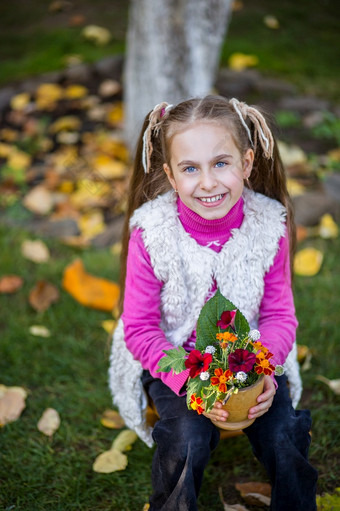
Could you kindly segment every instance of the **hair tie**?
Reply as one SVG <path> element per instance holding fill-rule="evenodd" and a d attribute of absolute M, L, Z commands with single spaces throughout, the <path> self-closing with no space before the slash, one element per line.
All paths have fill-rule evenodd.
<path fill-rule="evenodd" d="M 259 139 L 264 155 L 267 159 L 273 158 L 274 140 L 271 132 L 264 117 L 256 108 L 248 106 L 246 103 L 238 101 L 236 98 L 232 98 L 229 102 L 233 107 L 240 119 L 242 124 L 246 130 L 249 139 L 253 147 L 256 147 L 257 137 Z M 253 142 L 250 130 L 245 121 L 246 116 L 253 122 L 255 130 L 255 141 Z"/>
<path fill-rule="evenodd" d="M 157 136 L 162 122 L 173 105 L 163 102 L 156 105 L 149 115 L 149 123 L 143 135 L 143 140 L 142 161 L 143 167 L 146 174 L 150 172 L 150 166 L 151 156 L 153 151 L 153 147 L 151 139 L 153 130 Z"/>

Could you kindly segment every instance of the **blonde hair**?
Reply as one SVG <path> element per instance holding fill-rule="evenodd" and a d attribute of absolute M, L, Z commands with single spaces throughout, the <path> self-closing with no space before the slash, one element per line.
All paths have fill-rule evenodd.
<path fill-rule="evenodd" d="M 127 210 L 122 242 L 121 271 L 121 296 L 123 301 L 126 271 L 126 262 L 129 238 L 129 221 L 134 211 L 144 203 L 171 189 L 168 179 L 163 169 L 163 164 L 167 163 L 170 168 L 170 149 L 173 136 L 178 132 L 199 121 L 210 122 L 216 122 L 226 127 L 232 135 L 234 142 L 242 157 L 250 147 L 254 152 L 254 161 L 251 174 L 245 185 L 255 191 L 277 200 L 285 206 L 287 211 L 287 227 L 290 240 L 291 266 L 295 247 L 295 227 L 291 202 L 287 189 L 285 171 L 281 160 L 276 142 L 268 125 L 268 121 L 259 109 L 240 102 L 234 98 L 230 100 L 220 96 L 207 96 L 203 98 L 195 98 L 184 101 L 175 106 L 164 103 L 159 104 L 146 116 L 138 142 L 130 184 Z"/>

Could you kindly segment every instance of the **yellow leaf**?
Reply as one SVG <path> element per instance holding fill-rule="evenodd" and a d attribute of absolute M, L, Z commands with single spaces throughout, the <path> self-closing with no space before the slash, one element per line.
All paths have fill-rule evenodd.
<path fill-rule="evenodd" d="M 51 163 L 55 166 L 55 170 L 60 173 L 62 173 L 69 169 L 77 162 L 78 156 L 78 151 L 76 147 L 64 147 L 52 155 L 51 156 Z"/>
<path fill-rule="evenodd" d="M 230 56 L 229 61 L 229 66 L 230 68 L 235 70 L 240 71 L 246 68 L 256 66 L 259 62 L 259 58 L 255 55 L 248 55 L 241 53 L 235 53 Z"/>
<path fill-rule="evenodd" d="M 51 124 L 49 128 L 49 132 L 53 134 L 58 133 L 62 131 L 75 131 L 79 130 L 81 126 L 81 122 L 79 118 L 77 116 L 71 115 L 67 115 L 69 116 L 64 116 L 59 118 L 53 123 Z"/>
<path fill-rule="evenodd" d="M 122 452 L 127 451 L 132 449 L 132 444 L 138 439 L 137 435 L 134 431 L 130 430 L 127 429 L 118 434 L 118 435 L 115 439 L 112 445 L 112 449 L 116 449 Z"/>
<path fill-rule="evenodd" d="M 67 181 L 62 181 L 62 182 L 59 187 L 59 191 L 62 193 L 69 194 L 73 192 L 74 188 L 74 183 L 71 181 L 69 181 L 65 180 Z"/>
<path fill-rule="evenodd" d="M 299 147 L 295 145 L 289 145 L 281 141 L 278 141 L 278 146 L 281 158 L 283 162 L 284 166 L 290 167 L 305 164 L 307 161 L 307 157 L 305 152 Z"/>
<path fill-rule="evenodd" d="M 287 181 L 287 186 L 289 194 L 293 197 L 295 197 L 304 194 L 306 190 L 307 189 L 296 180 L 291 178 L 288 178 Z"/>
<path fill-rule="evenodd" d="M 77 301 L 86 306 L 101 310 L 112 311 L 118 302 L 120 290 L 119 286 L 114 282 L 88 274 L 85 270 L 81 259 L 77 259 L 65 268 L 62 285 L 64 289 L 72 295 Z"/>
<path fill-rule="evenodd" d="M 105 230 L 104 216 L 102 211 L 98 209 L 99 210 L 93 210 L 86 213 L 80 216 L 78 220 L 78 225 L 82 235 L 89 239 L 91 239 L 99 234 Z"/>
<path fill-rule="evenodd" d="M 22 151 L 16 150 L 14 150 L 9 154 L 7 162 L 8 166 L 16 170 L 23 169 L 27 169 L 31 164 L 31 160 L 32 160 L 30 155 Z"/>
<path fill-rule="evenodd" d="M 27 105 L 29 104 L 30 100 L 30 94 L 25 92 L 23 92 L 12 97 L 10 103 L 11 108 L 14 110 L 24 110 Z"/>
<path fill-rule="evenodd" d="M 318 227 L 320 237 L 325 238 L 323 239 L 337 238 L 338 236 L 338 227 L 337 225 L 330 214 L 326 214 L 324 215 L 323 215 L 320 221 L 319 228 Z"/>
<path fill-rule="evenodd" d="M 271 15 L 266 15 L 263 19 L 264 24 L 269 28 L 274 29 L 278 29 L 280 25 L 279 26 L 279 22 L 275 16 Z"/>
<path fill-rule="evenodd" d="M 10 422 L 16 421 L 20 416 L 25 407 L 25 399 L 27 395 L 26 391 L 20 387 L 8 387 L 2 386 L 0 397 L 0 425 L 2 426 Z"/>
<path fill-rule="evenodd" d="M 109 450 L 104 452 L 99 455 L 96 459 L 93 465 L 93 470 L 98 473 L 111 473 L 116 471 L 125 470 L 128 463 L 128 460 L 126 455 L 119 451 L 114 449 Z"/>
<path fill-rule="evenodd" d="M 122 243 L 120 242 L 116 242 L 111 248 L 110 250 L 113 255 L 120 255 L 121 253 L 122 247 Z"/>
<path fill-rule="evenodd" d="M 19 136 L 19 132 L 15 130 L 9 128 L 5 128 L 0 131 L 0 138 L 6 142 L 14 142 L 18 140 Z"/>
<path fill-rule="evenodd" d="M 114 410 L 105 410 L 100 420 L 101 424 L 105 427 L 111 429 L 120 429 L 125 426 L 124 420 L 122 418 L 118 412 Z"/>
<path fill-rule="evenodd" d="M 115 320 L 105 320 L 103 321 L 102 321 L 101 325 L 105 331 L 109 334 L 112 334 L 117 324 L 117 321 Z"/>
<path fill-rule="evenodd" d="M 24 240 L 21 246 L 21 252 L 24 257 L 34 262 L 39 263 L 47 262 L 50 256 L 49 251 L 47 247 L 43 242 L 39 240 L 34 241 L 28 240 Z"/>
<path fill-rule="evenodd" d="M 321 381 L 327 385 L 336 395 L 340 395 L 340 379 L 335 379 L 331 380 L 321 375 L 319 375 L 315 378 L 320 381 Z"/>
<path fill-rule="evenodd" d="M 3 143 L 0 142 L 0 158 L 8 158 L 12 151 L 13 151 L 13 147 L 9 144 Z"/>
<path fill-rule="evenodd" d="M 93 25 L 89 25 L 83 29 L 82 34 L 84 38 L 95 43 L 96 45 L 101 46 L 105 45 L 109 42 L 111 38 L 111 34 L 109 30 L 105 28 L 99 26 Z"/>
<path fill-rule="evenodd" d="M 107 121 L 112 124 L 120 123 L 123 121 L 124 117 L 123 103 L 119 102 L 114 105 L 108 112 L 107 117 Z"/>
<path fill-rule="evenodd" d="M 96 156 L 93 160 L 93 166 L 96 172 L 98 172 L 100 177 L 104 179 L 116 179 L 124 177 L 126 173 L 126 165 L 120 161 L 114 160 L 108 156 L 101 154 L 103 155 Z"/>
<path fill-rule="evenodd" d="M 55 409 L 51 408 L 47 408 L 43 413 L 37 425 L 38 430 L 47 436 L 52 436 L 59 427 L 60 425 L 60 418 L 59 414 Z"/>
<path fill-rule="evenodd" d="M 70 99 L 79 99 L 83 98 L 88 95 L 88 90 L 85 86 L 77 84 L 72 84 L 74 85 L 70 85 L 65 89 L 64 94 L 65 98 Z"/>
<path fill-rule="evenodd" d="M 50 109 L 54 108 L 56 103 L 63 97 L 63 88 L 57 84 L 49 83 L 41 84 L 36 91 L 36 104 L 39 109 Z"/>
<path fill-rule="evenodd" d="M 45 326 L 39 325 L 32 325 L 29 329 L 29 333 L 32 335 L 41 337 L 45 338 L 50 337 L 51 334 L 49 330 Z"/>
<path fill-rule="evenodd" d="M 102 181 L 95 181 L 88 179 L 83 179 L 77 183 L 78 187 L 77 191 L 70 195 L 71 204 L 75 207 L 79 209 L 83 209 L 94 208 L 104 206 L 106 202 L 108 197 L 112 194 L 111 186 L 107 183 Z"/>
<path fill-rule="evenodd" d="M 308 247 L 297 252 L 294 258 L 294 271 L 297 275 L 304 276 L 312 276 L 316 275 L 319 271 L 321 267 L 323 259 L 323 253 L 320 251 L 311 247 Z"/>

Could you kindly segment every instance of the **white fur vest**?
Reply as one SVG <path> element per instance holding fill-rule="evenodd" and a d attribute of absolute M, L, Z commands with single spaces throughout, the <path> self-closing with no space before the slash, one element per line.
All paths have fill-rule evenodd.
<path fill-rule="evenodd" d="M 232 235 L 219 253 L 198 244 L 184 229 L 178 217 L 175 193 L 169 192 L 141 206 L 132 216 L 130 224 L 131 229 L 138 227 L 142 229 L 145 247 L 149 254 L 155 275 L 163 284 L 161 295 L 161 326 L 168 341 L 175 346 L 183 345 L 195 328 L 199 314 L 205 302 L 214 278 L 222 294 L 235 304 L 243 313 L 253 328 L 257 327 L 258 313 L 264 290 L 264 276 L 272 264 L 278 249 L 279 241 L 285 231 L 285 209 L 280 203 L 265 196 L 245 189 L 244 219 L 240 228 L 233 230 Z M 147 400 L 140 379 L 143 368 L 139 361 L 135 360 L 125 345 L 123 323 L 121 319 L 114 333 L 110 360 L 109 383 L 114 403 L 118 408 L 127 426 L 134 430 L 148 445 L 152 446 L 151 428 L 146 424 L 144 412 L 147 404 Z M 296 343 L 284 364 L 289 382 L 294 406 L 298 403 L 302 388 L 296 356 Z"/>

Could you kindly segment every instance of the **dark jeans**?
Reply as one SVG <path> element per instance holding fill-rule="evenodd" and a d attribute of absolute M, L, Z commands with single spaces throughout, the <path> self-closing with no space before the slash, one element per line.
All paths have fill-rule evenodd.
<path fill-rule="evenodd" d="M 154 454 L 152 468 L 153 493 L 150 499 L 150 511 L 196 511 L 198 494 L 201 486 L 204 470 L 219 440 L 219 430 L 209 419 L 187 408 L 185 397 L 179 397 L 158 379 L 154 379 L 148 371 L 144 371 L 142 380 L 145 388 L 155 405 L 160 417 L 154 428 L 153 437 L 157 447 Z M 254 454 L 266 468 L 272 485 L 272 497 L 270 511 L 316 511 L 315 497 L 316 493 L 317 472 L 308 462 L 308 452 L 310 441 L 311 418 L 308 410 L 293 410 L 289 395 L 286 376 L 277 377 L 278 387 L 272 406 L 267 413 L 256 419 L 252 425 L 244 430 L 250 441 Z"/>

